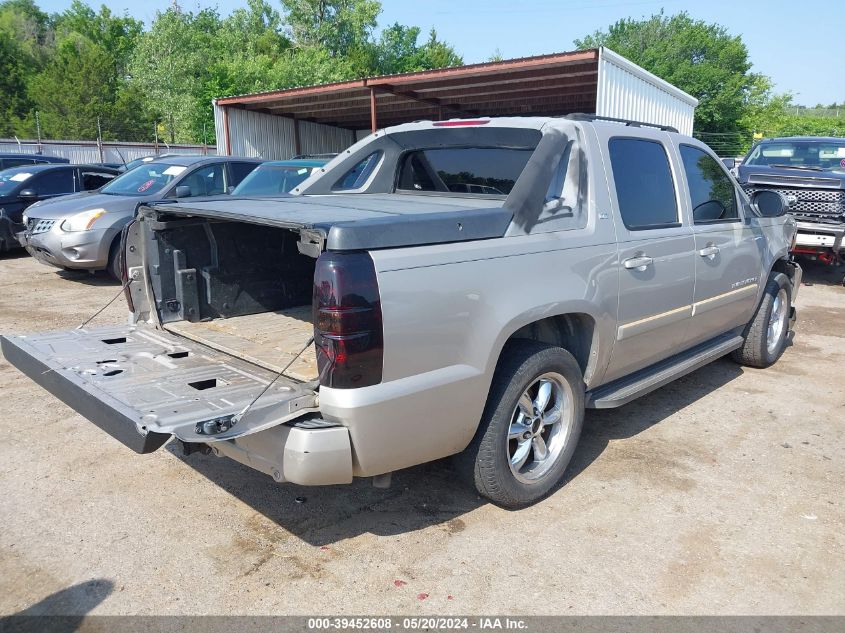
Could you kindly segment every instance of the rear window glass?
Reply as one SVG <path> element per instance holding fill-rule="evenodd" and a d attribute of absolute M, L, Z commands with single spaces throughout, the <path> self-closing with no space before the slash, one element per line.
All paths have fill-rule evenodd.
<path fill-rule="evenodd" d="M 363 187 L 377 166 L 383 152 L 378 151 L 370 154 L 351 169 L 333 186 L 333 190 L 337 191 L 350 190 L 355 190 Z"/>
<path fill-rule="evenodd" d="M 476 196 L 507 196 L 524 169 L 534 150 L 526 148 L 502 148 L 462 147 L 416 150 L 408 153 L 402 159 L 397 186 L 399 190 L 468 194 Z"/>
<path fill-rule="evenodd" d="M 614 138 L 609 141 L 609 153 L 620 212 L 625 226 L 632 230 L 652 229 L 676 225 L 678 221 L 678 213 L 675 189 L 667 154 L 662 144 L 656 141 L 628 138 Z"/>
<path fill-rule="evenodd" d="M 232 193 L 238 196 L 261 196 L 266 195 L 271 196 L 290 192 L 294 188 L 310 176 L 313 167 L 264 164 L 253 170 L 235 189 Z"/>

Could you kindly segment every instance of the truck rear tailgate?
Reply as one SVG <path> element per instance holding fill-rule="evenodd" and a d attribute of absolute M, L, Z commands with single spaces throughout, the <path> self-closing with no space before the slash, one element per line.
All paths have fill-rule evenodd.
<path fill-rule="evenodd" d="M 122 325 L 21 336 L 1 336 L 0 343 L 4 357 L 41 386 L 136 452 L 147 453 L 158 449 L 173 435 L 184 441 L 202 443 L 234 438 L 263 430 L 317 410 L 315 385 L 284 377 L 279 378 L 242 419 L 232 426 L 232 417 L 244 409 L 277 375 L 273 372 L 185 338 L 144 325 Z"/>

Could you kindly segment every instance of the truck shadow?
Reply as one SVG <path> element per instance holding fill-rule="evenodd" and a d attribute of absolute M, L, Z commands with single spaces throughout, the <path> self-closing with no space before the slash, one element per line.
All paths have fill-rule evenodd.
<path fill-rule="evenodd" d="M 442 460 L 395 472 L 389 489 L 375 489 L 370 478 L 354 480 L 350 485 L 311 487 L 275 483 L 271 478 L 229 459 L 195 453 L 185 458 L 174 442 L 166 448 L 196 471 L 285 530 L 311 545 L 324 546 L 366 533 L 384 536 L 402 534 L 441 524 L 450 532 L 462 531 L 463 523 L 459 517 L 486 503 L 472 490 L 456 482 L 456 475 L 449 459 Z"/>
<path fill-rule="evenodd" d="M 323 546 L 366 533 L 387 536 L 420 530 L 432 526 L 441 526 L 447 535 L 464 530 L 464 522 L 460 517 L 488 503 L 459 480 L 451 461 L 446 459 L 393 473 L 392 486 L 388 490 L 375 489 L 369 479 L 356 480 L 348 486 L 302 487 L 291 484 L 277 484 L 270 478 L 231 460 L 195 453 L 185 458 L 176 443 L 170 443 L 168 450 L 196 471 L 276 524 L 309 544 Z M 582 474 L 606 449 L 610 441 L 630 438 L 659 423 L 742 374 L 742 368 L 730 361 L 721 359 L 620 409 L 604 410 L 588 410 L 581 439 L 562 486 Z"/>
<path fill-rule="evenodd" d="M 614 409 L 587 409 L 581 438 L 562 485 L 566 485 L 587 469 L 606 449 L 610 441 L 628 439 L 663 421 L 705 396 L 721 388 L 741 375 L 743 371 L 739 365 L 728 359 L 720 359 L 622 407 Z"/>

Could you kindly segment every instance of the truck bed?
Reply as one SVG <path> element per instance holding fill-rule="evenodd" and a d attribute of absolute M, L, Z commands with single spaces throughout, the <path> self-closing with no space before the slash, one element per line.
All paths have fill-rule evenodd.
<path fill-rule="evenodd" d="M 199 322 L 178 321 L 164 325 L 167 330 L 217 350 L 276 372 L 281 372 L 303 347 L 313 333 L 311 306 L 300 306 L 294 308 Z M 293 363 L 284 374 L 306 383 L 318 379 L 315 349 L 312 344 Z"/>
<path fill-rule="evenodd" d="M 306 229 L 319 231 L 326 236 L 326 248 L 330 250 L 361 250 L 488 239 L 503 237 L 514 216 L 511 211 L 503 207 L 504 199 L 474 197 L 468 194 L 432 195 L 394 194 L 346 194 L 280 197 L 269 199 L 227 197 L 223 200 L 197 201 L 189 199 L 164 203 L 151 203 L 151 209 L 166 215 L 178 215 L 248 223 L 294 230 Z"/>

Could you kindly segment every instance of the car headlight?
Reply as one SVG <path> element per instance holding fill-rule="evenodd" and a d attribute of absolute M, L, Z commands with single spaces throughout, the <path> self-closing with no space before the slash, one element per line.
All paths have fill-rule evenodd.
<path fill-rule="evenodd" d="M 67 232 L 77 232 L 89 230 L 97 219 L 106 213 L 105 209 L 93 209 L 73 215 L 61 222 L 61 229 Z"/>
<path fill-rule="evenodd" d="M 28 216 L 25 212 L 22 216 L 22 222 L 24 225 L 28 225 Z"/>

